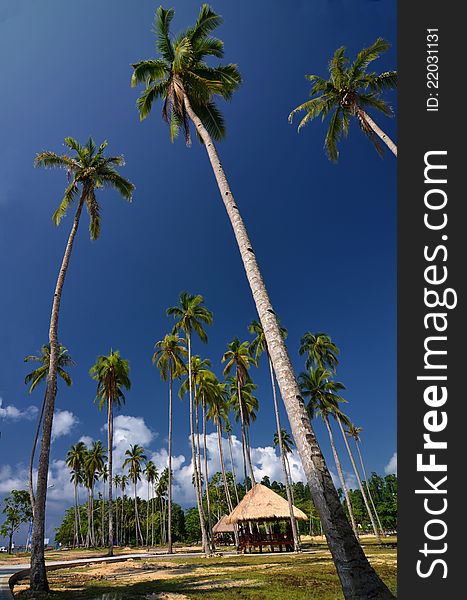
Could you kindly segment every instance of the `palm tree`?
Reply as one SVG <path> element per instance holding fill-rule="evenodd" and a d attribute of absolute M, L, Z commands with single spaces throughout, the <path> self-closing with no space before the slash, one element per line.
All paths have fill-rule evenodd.
<path fill-rule="evenodd" d="M 344 430 L 343 423 L 348 427 L 351 423 L 349 418 L 345 415 L 337 411 L 335 417 L 338 423 L 352 465 L 364 502 L 367 512 L 369 516 L 374 533 L 378 543 L 382 542 L 381 541 L 380 535 L 374 520 L 373 514 L 370 508 L 366 492 L 364 487 L 352 452 L 350 447 Z"/>
<path fill-rule="evenodd" d="M 313 366 L 320 366 L 327 369 L 333 373 L 335 373 L 338 362 L 339 349 L 332 341 L 329 335 L 322 333 L 313 333 L 308 331 L 302 336 L 299 349 L 300 356 L 307 354 L 305 365 L 307 370 Z"/>
<path fill-rule="evenodd" d="M 163 381 L 169 381 L 169 416 L 168 439 L 168 547 L 167 551 L 170 555 L 173 551 L 172 544 L 172 431 L 173 419 L 172 415 L 173 403 L 173 383 L 174 377 L 179 377 L 184 367 L 183 359 L 187 356 L 187 350 L 185 346 L 185 341 L 176 334 L 169 334 L 155 344 L 156 352 L 153 354 L 152 361 L 158 368 Z"/>
<path fill-rule="evenodd" d="M 136 539 L 136 543 L 137 545 L 139 540 L 143 546 L 144 544 L 143 536 L 142 536 L 139 518 L 137 502 L 137 489 L 136 491 L 137 482 L 141 479 L 142 465 L 147 458 L 142 447 L 137 444 L 133 444 L 125 453 L 126 458 L 123 464 L 123 468 L 129 467 L 129 476 L 134 486 L 135 523 Z"/>
<path fill-rule="evenodd" d="M 228 484 L 225 467 L 223 447 L 223 435 L 222 437 L 223 423 L 227 423 L 229 410 L 227 385 L 216 380 L 209 382 L 205 393 L 208 407 L 207 418 L 213 421 L 217 431 L 219 455 L 224 492 L 229 513 L 233 511 L 233 505 Z M 237 527 L 234 526 L 235 545 L 238 547 L 238 534 Z"/>
<path fill-rule="evenodd" d="M 145 476 L 147 483 L 147 503 L 146 526 L 146 544 L 149 548 L 149 512 L 150 496 L 150 492 L 151 488 L 157 479 L 158 477 L 158 472 L 156 467 L 153 461 L 148 461 L 145 466 L 143 473 Z M 153 514 L 152 516 L 152 524 L 153 522 Z"/>
<path fill-rule="evenodd" d="M 290 485 L 289 477 L 287 472 L 286 453 L 283 445 L 281 424 L 280 419 L 275 380 L 274 375 L 274 371 L 267 347 L 266 341 L 261 323 L 257 320 L 253 320 L 248 327 L 249 332 L 255 336 L 250 345 L 250 350 L 257 364 L 264 351 L 267 355 L 273 396 L 273 400 L 276 420 L 276 432 L 284 476 L 284 480 L 289 508 L 290 518 L 294 543 L 294 549 L 296 552 L 300 551 L 300 542 L 297 527 L 293 510 L 293 498 Z M 287 330 L 281 326 L 283 339 L 287 338 Z"/>
<path fill-rule="evenodd" d="M 88 490 L 88 528 L 86 542 L 86 544 L 89 548 L 89 545 L 96 546 L 96 540 L 94 524 L 94 486 L 99 474 L 103 469 L 104 463 L 107 458 L 101 441 L 99 440 L 94 442 L 91 447 L 87 452 L 84 459 L 84 483 Z"/>
<path fill-rule="evenodd" d="M 290 434 L 285 429 L 281 429 L 279 436 L 277 430 L 274 434 L 273 439 L 273 448 L 280 447 L 280 439 L 282 442 L 282 446 L 285 458 L 286 466 L 289 482 L 291 487 L 291 491 L 292 503 L 294 503 L 293 490 L 293 482 L 288 455 L 293 453 L 293 449 L 294 443 L 292 438 Z"/>
<path fill-rule="evenodd" d="M 223 42 L 210 35 L 223 21 L 206 3 L 201 9 L 197 22 L 172 41 L 170 27 L 175 11 L 158 7 L 155 21 L 156 45 L 161 57 L 153 60 L 144 60 L 133 65 L 132 86 L 141 83 L 146 86 L 137 103 L 141 120 L 148 116 L 155 100 L 163 99 L 163 116 L 170 126 L 170 135 L 173 140 L 181 126 L 187 139 L 190 120 L 206 150 L 218 185 L 221 197 L 231 223 L 272 360 L 278 383 L 314 502 L 322 519 L 323 527 L 346 597 L 361 598 L 379 595 L 381 599 L 393 597 L 369 563 L 351 530 L 313 430 L 278 322 L 262 277 L 250 239 L 229 185 L 214 142 L 225 136 L 225 125 L 221 114 L 214 102 L 215 97 L 230 98 L 241 83 L 241 76 L 235 64 L 208 67 L 203 59 L 210 56 L 221 58 L 223 54 Z"/>
<path fill-rule="evenodd" d="M 339 348 L 332 341 L 329 335 L 322 333 L 316 333 L 306 332 L 302 338 L 299 350 L 300 355 L 307 353 L 306 367 L 309 369 L 313 365 L 322 369 L 328 369 L 335 373 L 338 362 Z M 381 542 L 380 537 L 373 518 L 365 491 L 352 453 L 343 428 L 342 422 L 347 425 L 351 424 L 349 419 L 338 409 L 334 408 L 331 412 L 337 421 L 347 449 L 356 478 L 376 537 L 378 542 Z M 346 489 L 342 479 L 344 493 Z M 339 388 L 344 389 L 341 383 Z M 351 509 L 349 503 L 349 511 Z"/>
<path fill-rule="evenodd" d="M 102 468 L 102 469 L 98 474 L 98 478 L 102 479 L 102 487 L 101 510 L 101 544 L 103 548 L 105 545 L 105 526 L 104 522 L 105 510 L 105 493 L 106 483 L 109 479 L 109 472 L 108 463 L 105 463 Z M 111 537 L 109 534 L 109 540 L 113 538 L 113 531 Z M 109 482 L 109 487 L 113 486 Z M 110 527 L 109 532 L 110 534 Z M 101 494 L 98 495 L 101 496 Z"/>
<path fill-rule="evenodd" d="M 230 459 L 231 469 L 237 505 L 240 503 L 237 484 L 236 472 L 233 455 L 232 432 L 232 426 L 228 418 L 228 413 L 224 421 L 224 430 L 226 431 L 228 438 Z M 229 404 L 228 407 L 229 410 Z"/>
<path fill-rule="evenodd" d="M 67 453 L 66 462 L 67 467 L 70 469 L 71 475 L 71 480 L 74 485 L 75 518 L 75 523 L 74 546 L 78 547 L 80 543 L 80 532 L 81 528 L 80 523 L 78 493 L 78 487 L 83 481 L 83 477 L 84 461 L 87 449 L 83 442 L 78 442 L 77 444 L 73 445 Z"/>
<path fill-rule="evenodd" d="M 125 493 L 128 483 L 128 477 L 123 473 L 120 477 L 121 500 L 121 542 L 124 543 L 125 533 L 124 505 L 124 501 Z"/>
<path fill-rule="evenodd" d="M 65 142 L 66 146 L 75 153 L 72 157 L 67 154 L 59 155 L 50 151 L 41 152 L 36 156 L 35 165 L 47 168 L 61 168 L 66 170 L 68 183 L 62 201 L 53 216 L 54 225 L 59 225 L 73 201 L 77 200 L 77 207 L 56 284 L 51 314 L 49 333 L 50 356 L 45 399 L 40 455 L 31 548 L 30 590 L 47 592 L 49 588 L 45 569 L 44 544 L 45 512 L 50 449 L 55 402 L 57 390 L 57 375 L 59 351 L 58 334 L 59 313 L 62 291 L 76 234 L 78 229 L 83 206 L 86 205 L 90 218 L 90 239 L 98 239 L 100 232 L 100 208 L 96 195 L 96 189 L 106 186 L 113 188 L 127 200 L 131 200 L 134 186 L 117 172 L 116 167 L 124 165 L 123 156 L 104 156 L 107 141 L 97 147 L 91 137 L 84 147 L 71 137 L 66 137 Z"/>
<path fill-rule="evenodd" d="M 395 88 L 397 84 L 397 71 L 392 71 L 379 74 L 367 72 L 369 65 L 391 46 L 383 38 L 378 38 L 372 45 L 360 51 L 351 65 L 345 54 L 345 47 L 341 47 L 336 50 L 328 68 L 330 75 L 328 81 L 316 75 L 309 75 L 305 77 L 313 83 L 310 94 L 312 98 L 294 109 L 289 116 L 290 123 L 296 113 L 302 111 L 306 112 L 298 127 L 298 131 L 311 120 L 321 115 L 323 119 L 333 111 L 325 139 L 325 149 L 330 160 L 336 162 L 339 155 L 337 144 L 342 135 L 347 138 L 351 117 L 356 117 L 362 131 L 373 143 L 380 155 L 383 151 L 378 139 L 382 140 L 393 153 L 397 157 L 397 148 L 393 141 L 380 129 L 369 115 L 367 110 L 375 110 L 387 116 L 392 116 L 392 110 L 381 97 L 382 92 Z"/>
<path fill-rule="evenodd" d="M 179 299 L 179 304 L 167 309 L 167 316 L 173 316 L 176 321 L 174 328 L 175 332 L 184 331 L 188 350 L 188 377 L 189 397 L 190 431 L 192 455 L 193 467 L 195 478 L 195 485 L 202 537 L 203 549 L 206 554 L 210 555 L 210 548 L 206 530 L 205 516 L 203 508 L 200 475 L 197 465 L 197 459 L 195 449 L 194 422 L 193 421 L 193 387 L 192 372 L 191 349 L 191 337 L 193 331 L 197 334 L 201 341 L 207 343 L 207 335 L 203 326 L 212 324 L 213 318 L 211 311 L 204 305 L 204 298 L 200 295 L 193 295 L 186 292 L 181 292 Z"/>
<path fill-rule="evenodd" d="M 108 502 L 109 556 L 113 556 L 113 507 L 112 492 L 113 464 L 112 460 L 113 456 L 113 409 L 115 405 L 118 408 L 125 403 L 125 396 L 121 388 L 130 389 L 131 385 L 129 377 L 129 365 L 128 361 L 122 358 L 119 352 L 111 350 L 108 356 L 100 355 L 90 370 L 90 375 L 98 382 L 95 400 L 98 404 L 99 410 L 106 406 L 107 412 L 108 454 L 108 475 L 109 479 Z"/>
<path fill-rule="evenodd" d="M 381 534 L 385 533 L 384 532 L 372 495 L 370 489 L 368 485 L 368 480 L 360 447 L 361 442 L 360 437 L 363 428 L 357 427 L 352 423 L 348 423 L 346 434 L 354 439 L 358 454 L 366 486 L 365 487 L 377 520 Z"/>
<path fill-rule="evenodd" d="M 346 388 L 339 382 L 331 381 L 332 373 L 320 366 L 309 370 L 300 374 L 299 378 L 302 396 L 309 399 L 308 408 L 310 414 L 313 418 L 317 413 L 321 416 L 328 432 L 332 450 L 336 466 L 348 509 L 353 531 L 358 538 L 358 532 L 349 495 L 347 486 L 345 481 L 341 464 L 337 451 L 333 434 L 329 419 L 329 415 L 336 417 L 337 413 L 343 416 L 338 407 L 339 402 L 345 401 L 337 394 L 341 390 Z"/>
<path fill-rule="evenodd" d="M 238 413 L 240 417 L 242 434 L 242 445 L 244 461 L 244 466 L 245 484 L 247 480 L 247 472 L 246 463 L 248 462 L 250 476 L 253 486 L 256 482 L 254 476 L 249 449 L 247 445 L 246 432 L 248 416 L 245 413 L 246 401 L 245 394 L 247 393 L 246 384 L 250 383 L 248 371 L 251 364 L 256 365 L 256 361 L 250 354 L 248 341 L 241 343 L 236 336 L 233 341 L 228 346 L 228 350 L 224 354 L 222 358 L 222 362 L 227 362 L 223 372 L 224 376 L 228 376 L 233 367 L 235 367 L 235 386 L 231 396 L 234 408 Z"/>
<path fill-rule="evenodd" d="M 50 344 L 41 346 L 41 353 L 39 356 L 33 355 L 29 355 L 24 358 L 24 362 L 38 362 L 42 365 L 35 369 L 25 376 L 25 384 L 31 383 L 29 394 L 43 381 L 46 381 L 49 369 L 50 359 Z M 34 518 L 35 498 L 33 484 L 33 469 L 35 453 L 44 411 L 45 403 L 45 394 L 44 397 L 33 443 L 29 465 L 29 472 L 28 485 L 31 502 L 31 506 Z M 65 368 L 76 365 L 64 346 L 59 345 L 57 364 L 57 373 L 60 377 L 68 386 L 72 386 L 72 380 Z"/>
<path fill-rule="evenodd" d="M 115 505 L 116 511 L 115 519 L 116 529 L 116 536 L 117 544 L 120 545 L 120 539 L 118 511 L 118 490 L 120 489 L 121 481 L 121 477 L 119 474 L 115 474 L 113 478 L 113 484 L 115 488 L 116 506 Z"/>

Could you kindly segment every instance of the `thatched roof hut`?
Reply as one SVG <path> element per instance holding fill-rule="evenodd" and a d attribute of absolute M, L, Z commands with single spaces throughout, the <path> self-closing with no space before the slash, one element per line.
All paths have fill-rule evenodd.
<path fill-rule="evenodd" d="M 290 519 L 289 505 L 287 501 L 269 488 L 261 484 L 256 484 L 244 497 L 232 512 L 226 519 L 226 523 L 231 524 L 248 521 L 273 521 Z M 294 506 L 293 509 L 295 518 L 301 520 L 307 520 L 308 518 L 301 510 Z"/>
<path fill-rule="evenodd" d="M 234 533 L 234 525 L 229 523 L 227 523 L 227 515 L 223 515 L 219 520 L 214 526 L 212 531 L 214 535 L 225 533 Z"/>

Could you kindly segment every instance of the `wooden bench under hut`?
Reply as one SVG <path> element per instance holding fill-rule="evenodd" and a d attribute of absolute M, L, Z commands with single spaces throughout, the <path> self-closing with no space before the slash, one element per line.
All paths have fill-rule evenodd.
<path fill-rule="evenodd" d="M 224 514 L 214 526 L 212 530 L 214 538 L 216 544 L 222 544 L 229 545 L 234 543 L 235 537 L 235 526 L 232 524 L 226 522 L 228 516 Z"/>
<path fill-rule="evenodd" d="M 239 550 L 244 553 L 248 550 L 252 553 L 252 549 L 258 548 L 261 553 L 264 546 L 272 551 L 278 547 L 280 551 L 293 551 L 294 545 L 288 502 L 272 490 L 261 484 L 256 484 L 246 495 L 226 519 L 226 524 L 238 525 L 239 545 Z M 295 518 L 299 520 L 308 520 L 307 516 L 301 510 L 294 506 L 293 510 Z"/>

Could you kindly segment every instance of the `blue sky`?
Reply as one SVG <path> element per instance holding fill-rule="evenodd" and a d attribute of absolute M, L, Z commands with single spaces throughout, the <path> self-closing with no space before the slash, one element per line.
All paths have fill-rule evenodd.
<path fill-rule="evenodd" d="M 138 91 L 130 88 L 131 62 L 154 55 L 154 38 L 150 28 L 157 3 L 147 0 L 80 0 L 5 0 L 0 8 L 0 66 L 3 82 L 0 104 L 0 269 L 2 281 L 0 303 L 2 361 L 0 365 L 0 494 L 22 481 L 35 424 L 32 405 L 40 405 L 42 389 L 29 396 L 23 381 L 28 368 L 22 357 L 36 352 L 47 339 L 53 289 L 71 223 L 71 214 L 55 229 L 50 218 L 67 183 L 63 173 L 33 169 L 34 154 L 47 148 L 62 153 L 64 137 L 108 139 L 111 153 L 124 153 L 127 165 L 122 172 L 137 185 L 132 206 L 110 192 L 100 194 L 103 220 L 101 239 L 90 243 L 85 216 L 77 238 L 64 290 L 60 322 L 60 337 L 76 361 L 71 389 L 60 386 L 56 409 L 63 411 L 52 450 L 52 460 L 61 461 L 70 445 L 83 436 L 104 439 L 104 418 L 93 403 L 95 387 L 87 372 L 98 354 L 117 348 L 131 363 L 132 388 L 120 417 L 121 428 L 147 443 L 148 454 L 160 453 L 166 442 L 166 388 L 150 361 L 154 344 L 172 327 L 164 309 L 176 303 L 181 290 L 202 294 L 215 316 L 207 347 L 196 341 L 193 350 L 212 360 L 214 370 L 221 375 L 221 356 L 232 337 L 248 338 L 247 325 L 256 314 L 235 243 L 203 148 L 197 142 L 188 150 L 181 139 L 171 145 L 157 105 L 148 120 L 140 124 L 135 105 Z M 226 61 L 238 63 L 245 81 L 231 102 L 222 106 L 228 126 L 228 138 L 218 146 L 232 189 L 246 222 L 275 308 L 289 332 L 288 345 L 297 372 L 304 367 L 296 349 L 303 331 L 327 331 L 342 350 L 337 378 L 347 386 L 348 411 L 355 423 L 364 428 L 363 441 L 368 470 L 383 473 L 396 448 L 396 160 L 388 153 L 382 161 L 354 123 L 336 166 L 323 153 L 324 125 L 315 121 L 299 133 L 286 121 L 289 111 L 308 97 L 309 87 L 305 73 L 326 74 L 326 64 L 336 48 L 344 44 L 351 55 L 381 36 L 396 44 L 396 3 L 384 0 L 237 1 L 217 0 L 212 6 L 226 21 L 217 34 L 225 41 Z M 262 408 L 250 434 L 253 446 L 264 449 L 271 445 L 274 423 L 266 364 L 252 373 Z M 188 422 L 186 402 L 176 401 L 174 453 L 189 459 Z M 201 3 L 175 0 L 174 32 L 194 21 Z M 66 480 L 59 461 L 50 510 L 60 511 L 59 488 Z M 378 72 L 396 68 L 395 47 L 374 64 Z M 325 432 L 318 422 L 315 427 L 330 467 L 334 468 Z M 395 140 L 396 120 L 378 116 L 379 125 Z"/>

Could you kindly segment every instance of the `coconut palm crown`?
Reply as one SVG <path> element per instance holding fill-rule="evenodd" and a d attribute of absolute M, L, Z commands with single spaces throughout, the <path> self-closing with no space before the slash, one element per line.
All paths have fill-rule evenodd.
<path fill-rule="evenodd" d="M 65 145 L 74 152 L 73 157 L 67 154 L 59 155 L 51 151 L 44 151 L 38 154 L 35 159 L 35 166 L 42 166 L 46 168 L 61 168 L 67 170 L 68 183 L 62 201 L 53 215 L 53 221 L 55 225 L 59 225 L 73 201 L 79 196 L 81 186 L 81 200 L 85 203 L 90 219 L 89 231 L 91 239 L 96 240 L 100 234 L 100 207 L 95 193 L 96 189 L 104 187 L 111 187 L 118 191 L 124 199 L 131 201 L 135 186 L 117 172 L 116 168 L 125 165 L 123 155 L 105 157 L 103 154 L 109 142 L 105 141 L 98 146 L 90 136 L 84 147 L 72 137 L 65 137 Z"/>
<path fill-rule="evenodd" d="M 188 96 L 191 106 L 213 139 L 218 140 L 225 136 L 226 130 L 222 115 L 214 102 L 215 96 L 229 100 L 242 81 L 237 65 L 233 64 L 210 66 L 204 61 L 209 57 L 222 58 L 224 54 L 223 42 L 210 35 L 223 21 L 206 3 L 201 8 L 198 18 L 195 24 L 173 38 L 170 33 L 170 25 L 175 13 L 173 9 L 166 10 L 161 5 L 156 11 L 153 30 L 156 37 L 155 45 L 159 54 L 158 58 L 136 62 L 132 65 L 133 71 L 131 85 L 144 84 L 145 88 L 138 99 L 137 104 L 141 121 L 149 115 L 154 101 L 159 99 L 163 101 L 162 117 L 169 124 L 171 141 L 174 141 L 182 128 L 186 142 L 190 146 L 189 122 L 184 97 L 184 92 Z"/>
<path fill-rule="evenodd" d="M 297 112 L 305 111 L 305 115 L 299 123 L 298 130 L 320 115 L 323 120 L 332 112 L 324 144 L 325 150 L 330 160 L 336 162 L 339 156 L 338 141 L 342 136 L 347 137 L 352 116 L 357 118 L 362 131 L 373 143 L 378 153 L 382 155 L 383 149 L 376 136 L 380 134 L 374 129 L 374 124 L 366 111 L 374 110 L 387 116 L 392 116 L 392 109 L 381 97 L 382 92 L 397 88 L 397 71 L 390 71 L 379 74 L 367 72 L 368 66 L 390 47 L 390 43 L 379 37 L 372 45 L 360 51 L 352 63 L 345 55 L 345 47 L 338 48 L 329 63 L 329 76 L 327 80 L 316 75 L 309 75 L 305 77 L 313 83 L 310 93 L 311 99 L 296 107 L 289 115 L 290 123 Z"/>

